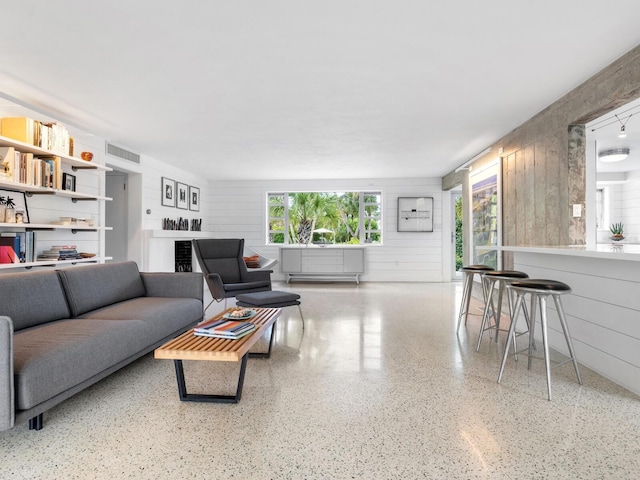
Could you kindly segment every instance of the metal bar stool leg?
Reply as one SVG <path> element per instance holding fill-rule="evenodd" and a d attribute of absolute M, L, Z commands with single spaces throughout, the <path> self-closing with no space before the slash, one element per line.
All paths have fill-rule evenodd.
<path fill-rule="evenodd" d="M 511 324 L 508 331 L 507 336 L 506 344 L 499 372 L 498 379 L 498 383 L 500 383 L 504 372 L 504 370 L 509 352 L 509 345 L 515 338 L 515 326 L 517 322 L 517 317 L 521 304 L 522 304 L 524 295 L 520 292 L 516 292 L 516 303 L 514 309 L 514 316 L 512 317 Z"/>
<path fill-rule="evenodd" d="M 477 344 L 476 351 L 479 351 L 484 331 L 489 329 L 491 334 L 491 325 L 487 328 L 487 323 L 491 324 L 489 318 L 490 316 L 489 312 L 490 308 L 493 312 L 494 317 L 495 315 L 495 310 L 493 307 L 493 294 L 495 285 L 497 282 L 493 279 L 487 280 L 487 282 L 491 284 L 488 288 L 488 293 L 485 299 L 485 306 L 479 334 Z"/>
<path fill-rule="evenodd" d="M 567 345 L 569 352 L 577 377 L 579 384 L 582 384 L 582 381 L 572 341 L 569 332 L 568 326 L 562 305 L 560 297 L 554 294 L 554 300 Z"/>
<path fill-rule="evenodd" d="M 302 323 L 302 328 L 304 332 L 305 326 L 303 312 L 302 313 L 301 305 L 298 305 L 298 307 Z"/>
<path fill-rule="evenodd" d="M 529 334 L 529 351 L 530 353 L 534 343 L 534 334 L 536 318 L 536 307 L 538 299 L 536 294 L 531 294 L 531 306 Z M 529 353 L 528 359 L 528 369 L 532 368 L 531 367 L 532 357 Z"/>
<path fill-rule="evenodd" d="M 549 354 L 548 333 L 547 323 L 546 304 L 546 295 L 539 295 L 539 302 L 540 311 L 542 336 L 543 344 L 545 368 L 547 384 L 548 396 L 548 400 L 551 400 L 551 371 Z M 532 357 L 530 354 L 529 356 L 530 360 Z"/>
<path fill-rule="evenodd" d="M 467 314 L 470 302 L 471 293 L 473 278 L 473 273 L 469 273 L 465 272 L 463 282 L 463 294 L 461 304 L 461 310 L 459 312 L 456 333 L 458 333 L 460 328 L 463 316 L 465 320 L 465 326 L 467 321 Z"/>

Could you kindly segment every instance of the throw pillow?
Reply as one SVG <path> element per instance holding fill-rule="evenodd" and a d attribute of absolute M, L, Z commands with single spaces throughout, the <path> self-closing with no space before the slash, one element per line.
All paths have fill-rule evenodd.
<path fill-rule="evenodd" d="M 259 255 L 258 254 L 251 256 L 247 257 L 243 257 L 244 260 L 247 267 L 248 268 L 258 268 L 260 267 L 259 260 Z"/>

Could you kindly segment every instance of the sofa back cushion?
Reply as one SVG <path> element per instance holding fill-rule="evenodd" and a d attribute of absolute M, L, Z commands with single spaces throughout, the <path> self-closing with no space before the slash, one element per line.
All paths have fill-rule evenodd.
<path fill-rule="evenodd" d="M 74 317 L 81 315 L 89 311 L 123 301 L 145 295 L 145 288 L 136 263 L 131 261 L 96 265 L 57 270 L 64 288 L 71 313 Z"/>
<path fill-rule="evenodd" d="M 69 318 L 70 312 L 60 280 L 55 271 L 48 270 L 42 271 L 11 273 L 0 275 L 0 315 L 5 315 L 12 318 L 15 331 L 52 321 Z"/>

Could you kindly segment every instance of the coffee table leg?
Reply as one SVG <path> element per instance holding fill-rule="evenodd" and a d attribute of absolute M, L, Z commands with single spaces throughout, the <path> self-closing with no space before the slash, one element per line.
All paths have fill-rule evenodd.
<path fill-rule="evenodd" d="M 248 355 L 246 353 L 242 358 L 237 389 L 235 395 L 194 394 L 187 393 L 182 360 L 174 360 L 177 381 L 178 385 L 179 397 L 181 401 L 203 402 L 222 403 L 238 403 L 241 398 L 242 391 Z"/>
<path fill-rule="evenodd" d="M 272 323 L 271 332 L 269 343 L 268 351 L 266 352 L 249 352 L 249 357 L 252 358 L 270 358 L 275 331 L 277 322 Z"/>

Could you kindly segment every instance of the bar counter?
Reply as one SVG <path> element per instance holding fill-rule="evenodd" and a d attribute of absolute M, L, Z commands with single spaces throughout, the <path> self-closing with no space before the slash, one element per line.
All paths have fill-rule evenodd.
<path fill-rule="evenodd" d="M 567 283 L 572 289 L 572 294 L 562 298 L 578 362 L 640 395 L 640 262 L 640 245 L 626 244 L 601 244 L 596 246 L 550 246 L 492 247 L 482 248 L 514 253 L 514 269 L 526 272 L 530 278 L 540 278 L 557 280 Z M 549 331 L 550 347 L 567 355 L 566 345 L 555 311 L 549 307 Z"/>

